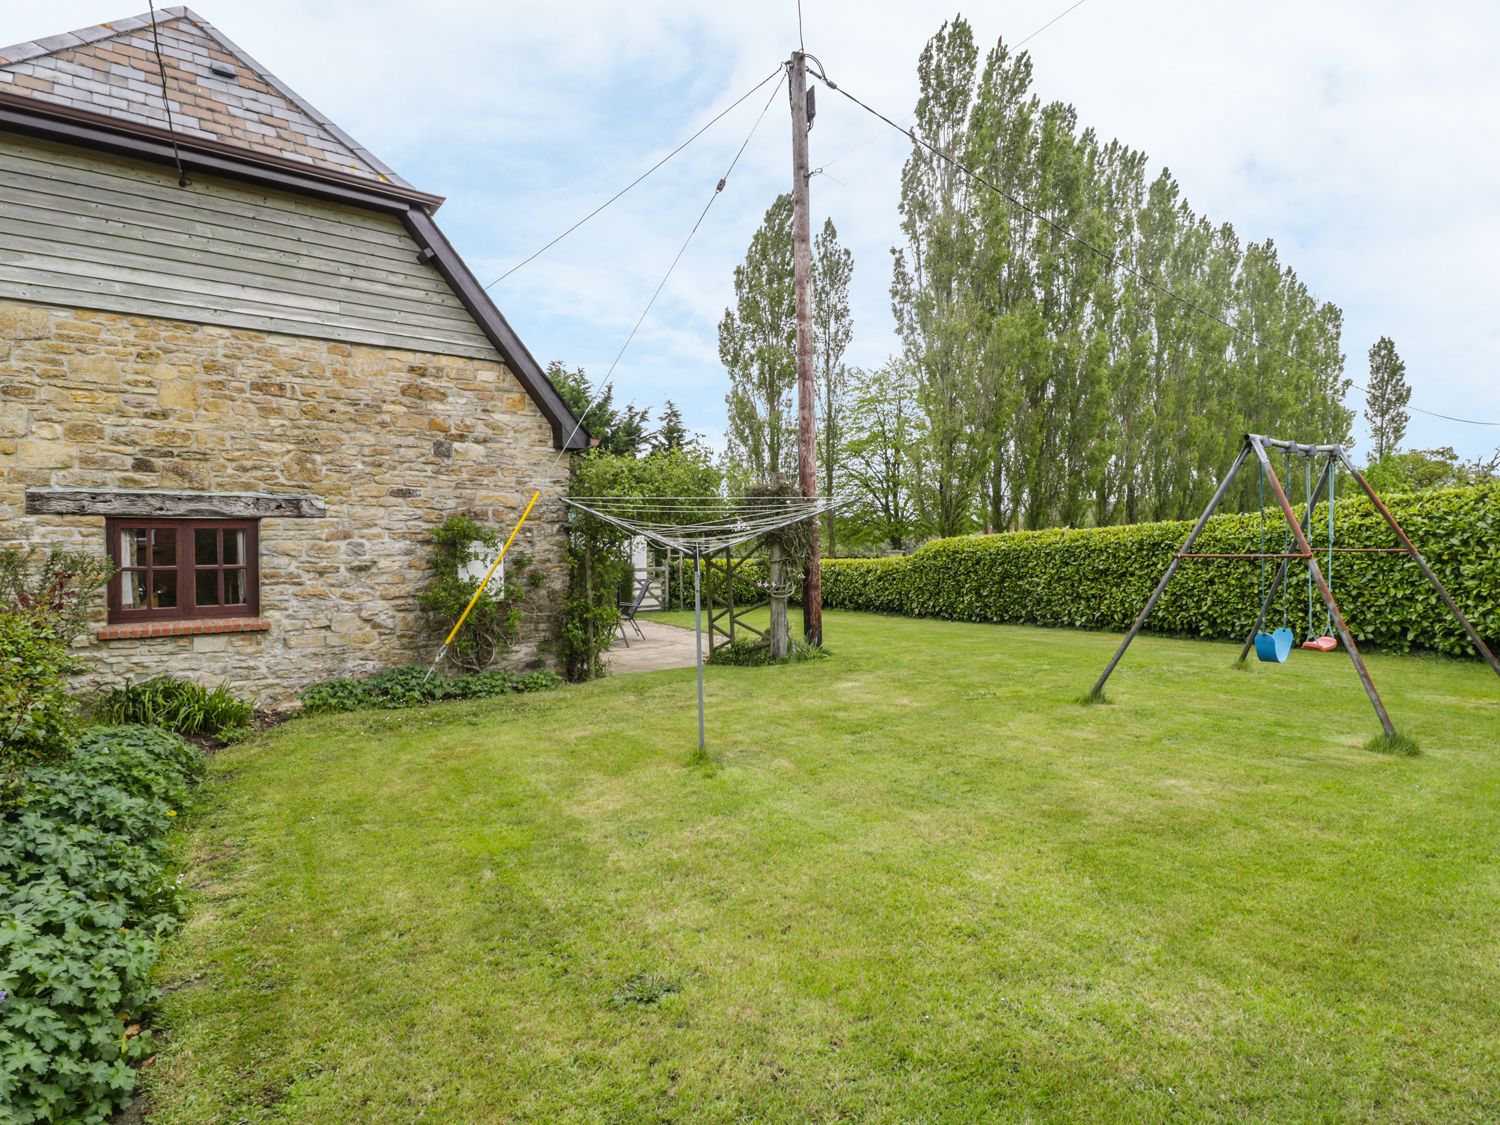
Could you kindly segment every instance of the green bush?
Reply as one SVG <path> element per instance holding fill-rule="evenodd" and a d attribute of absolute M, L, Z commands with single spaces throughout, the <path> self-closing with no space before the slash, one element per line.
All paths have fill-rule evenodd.
<path fill-rule="evenodd" d="M 38 612 L 0 611 L 0 804 L 15 799 L 20 776 L 28 768 L 55 760 L 65 755 L 77 736 L 78 724 L 77 710 L 67 690 L 67 677 L 81 668 L 78 662 L 68 654 L 68 642 L 55 631 L 51 623 Z"/>
<path fill-rule="evenodd" d="M 822 571 L 825 605 L 838 608 L 963 620 L 1121 631 L 1128 627 L 1189 532 L 1189 522 L 1170 522 L 1091 529 L 1064 529 L 935 540 L 906 558 L 827 560 Z M 1387 505 L 1475 626 L 1492 646 L 1500 637 L 1500 485 L 1390 497 Z M 1333 590 L 1355 639 L 1398 651 L 1420 648 L 1455 655 L 1472 654 L 1467 637 L 1413 562 L 1399 554 L 1342 554 L 1334 557 Z M 1259 606 L 1256 565 L 1242 561 L 1185 560 L 1147 624 L 1149 630 L 1168 634 L 1241 639 L 1249 631 Z M 1339 500 L 1335 514 L 1338 546 L 1389 547 L 1396 543 L 1387 525 L 1364 499 Z M 1260 550 L 1260 516 L 1234 514 L 1212 518 L 1196 546 L 1205 552 Z M 1306 620 L 1306 568 L 1293 563 L 1287 611 L 1294 626 Z M 1281 550 L 1283 525 L 1273 511 L 1267 525 L 1267 550 Z M 1325 544 L 1326 504 L 1314 511 L 1314 546 Z M 1322 629 L 1323 610 L 1319 599 L 1314 610 L 1315 627 Z M 1283 606 L 1279 600 L 1272 611 L 1279 624 Z M 1267 566 L 1266 582 L 1274 575 L 1274 561 Z"/>
<path fill-rule="evenodd" d="M 174 734 L 138 727 L 94 730 L 83 737 L 66 762 L 29 771 L 23 804 L 0 812 L 0 1100 L 7 1122 L 102 1122 L 128 1102 L 137 1075 L 131 1064 L 152 1054 L 151 1034 L 140 1027 L 156 995 L 149 980 L 161 939 L 174 928 L 180 915 L 179 889 L 170 874 L 169 836 L 177 814 L 186 804 L 199 769 L 199 755 Z"/>
<path fill-rule="evenodd" d="M 96 595 L 112 575 L 112 563 L 102 555 L 54 549 L 49 551 L 0 549 L 0 807 L 20 800 L 22 780 L 28 768 L 61 758 L 72 745 L 78 730 L 77 710 L 67 691 L 67 677 L 84 668 L 68 651 L 73 641 L 85 628 Z"/>
<path fill-rule="evenodd" d="M 93 703 L 92 712 L 97 720 L 113 725 L 136 724 L 159 727 L 182 735 L 221 735 L 242 729 L 250 723 L 254 711 L 253 704 L 235 696 L 224 682 L 211 690 L 189 680 L 171 676 L 162 676 L 106 692 Z"/>
<path fill-rule="evenodd" d="M 753 667 L 768 666 L 772 664 L 769 643 L 750 640 L 746 638 L 736 638 L 733 642 L 717 647 L 708 659 L 708 663 L 725 666 Z M 793 638 L 785 663 L 797 663 L 825 658 L 831 654 L 824 647 L 810 644 L 799 636 Z"/>
<path fill-rule="evenodd" d="M 534 567 L 531 557 L 514 549 L 506 556 L 503 583 L 497 571 L 469 611 L 446 653 L 447 663 L 465 672 L 481 671 L 513 644 L 522 619 L 521 604 L 527 592 L 545 583 L 545 575 Z M 489 563 L 503 542 L 499 533 L 468 516 L 453 516 L 432 532 L 431 577 L 419 596 L 419 605 L 444 637 L 468 608 L 478 586 L 478 580 L 462 577 L 460 572 L 469 562 L 472 545 L 481 543 L 484 563 Z"/>
<path fill-rule="evenodd" d="M 498 669 L 455 675 L 436 674 L 428 677 L 427 670 L 419 666 L 405 666 L 382 671 L 360 680 L 336 679 L 311 685 L 299 693 L 304 712 L 311 714 L 339 713 L 367 708 L 396 709 L 451 699 L 467 699 L 544 690 L 560 686 L 562 679 L 552 671 L 540 670 L 520 674 Z"/>

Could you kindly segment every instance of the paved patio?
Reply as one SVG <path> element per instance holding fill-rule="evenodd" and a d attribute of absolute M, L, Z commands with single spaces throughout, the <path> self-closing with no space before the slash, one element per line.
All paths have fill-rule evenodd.
<path fill-rule="evenodd" d="M 644 637 L 637 637 L 627 624 L 626 629 L 629 634 L 629 647 L 617 637 L 607 654 L 610 674 L 615 675 L 695 666 L 695 638 L 694 631 L 647 620 L 639 620 L 638 624 Z"/>

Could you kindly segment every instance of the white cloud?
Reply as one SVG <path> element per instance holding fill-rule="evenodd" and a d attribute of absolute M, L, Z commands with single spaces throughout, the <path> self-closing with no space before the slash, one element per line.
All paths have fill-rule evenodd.
<path fill-rule="evenodd" d="M 1500 231 L 1500 154 L 1491 140 L 1500 93 L 1500 10 L 1477 0 L 1429 6 L 1349 0 L 1189 3 L 1184 0 L 1090 0 L 1030 43 L 1038 93 L 1077 104 L 1081 121 L 1171 167 L 1197 210 L 1234 225 L 1246 241 L 1271 237 L 1314 292 L 1343 306 L 1350 375 L 1362 381 L 1368 344 L 1389 333 L 1408 362 L 1416 406 L 1500 421 L 1500 285 L 1491 261 Z M 440 220 L 486 282 L 608 196 L 772 68 L 796 44 L 795 0 L 750 5 L 569 0 L 545 6 L 430 0 L 419 8 L 386 0 L 215 0 L 199 12 L 418 185 L 450 195 Z M 604 371 L 760 106 L 757 96 L 643 186 L 493 292 L 534 353 Z M 716 362 L 716 323 L 732 292 L 732 273 L 768 201 L 788 183 L 788 126 L 780 98 L 618 371 L 618 400 L 678 398 L 696 429 L 717 433 L 722 424 L 723 375 Z M 876 365 L 893 347 L 887 292 L 902 141 L 838 96 L 821 89 L 811 159 L 832 177 L 813 180 L 815 219 L 831 213 L 856 255 L 854 361 Z M 911 112 L 916 53 L 951 11 L 945 3 L 804 0 L 807 44 L 837 80 L 895 117 Z M 0 42 L 18 41 L 133 13 L 129 0 L 53 0 L 45 5 L 9 5 L 0 19 Z M 1070 0 L 1020 0 L 970 13 L 980 44 L 1024 38 L 1065 8 Z M 1500 443 L 1500 433 L 1413 417 L 1408 441 L 1479 452 Z"/>

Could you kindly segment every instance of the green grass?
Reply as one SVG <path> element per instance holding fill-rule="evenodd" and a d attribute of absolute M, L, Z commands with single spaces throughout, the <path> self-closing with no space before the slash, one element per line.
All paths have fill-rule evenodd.
<path fill-rule="evenodd" d="M 1366 751 L 1376 721 L 1343 654 L 1295 654 L 1289 664 L 1232 671 L 1234 646 L 1142 637 L 1110 683 L 1108 706 L 1078 706 L 1118 640 L 1106 635 L 829 614 L 829 659 L 785 668 L 708 668 L 709 760 L 695 764 L 692 669 L 629 677 L 534 695 L 296 721 L 216 755 L 188 866 L 193 912 L 170 952 L 162 1017 L 171 1037 L 149 1074 L 154 1122 L 1051 1121 L 1473 1121 L 1500 1116 L 1500 686 L 1481 665 L 1376 655 L 1369 662 L 1396 724 L 1423 748 L 1420 758 Z"/>

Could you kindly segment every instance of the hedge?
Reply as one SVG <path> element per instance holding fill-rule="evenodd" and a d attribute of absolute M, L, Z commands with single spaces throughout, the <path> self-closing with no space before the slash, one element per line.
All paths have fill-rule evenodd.
<path fill-rule="evenodd" d="M 825 560 L 823 567 L 824 605 L 835 608 L 973 621 L 1121 631 L 1126 629 L 1191 529 L 1189 521 L 1126 526 L 1007 533 L 936 540 L 904 558 Z M 1491 647 L 1500 641 L 1500 484 L 1387 497 L 1387 506 Z M 1401 555 L 1336 554 L 1331 577 L 1335 596 L 1357 641 L 1399 651 L 1425 649 L 1453 655 L 1473 655 L 1467 637 L 1413 562 Z M 1148 630 L 1164 634 L 1243 639 L 1258 611 L 1257 565 L 1245 561 L 1185 560 L 1147 624 Z M 1364 497 L 1336 500 L 1336 544 L 1353 547 L 1390 547 L 1397 541 Z M 1259 551 L 1261 517 L 1252 513 L 1211 518 L 1197 547 L 1204 551 Z M 1306 567 L 1292 562 L 1289 619 L 1299 636 L 1306 624 Z M 1266 551 L 1282 551 L 1284 525 L 1275 511 L 1268 512 Z M 1314 511 L 1314 546 L 1325 544 L 1326 504 Z M 1324 612 L 1315 591 L 1314 622 L 1321 631 Z M 1267 563 L 1265 582 L 1274 577 L 1275 560 Z M 1282 616 L 1280 601 L 1272 611 L 1278 625 Z"/>

